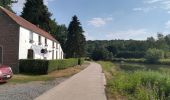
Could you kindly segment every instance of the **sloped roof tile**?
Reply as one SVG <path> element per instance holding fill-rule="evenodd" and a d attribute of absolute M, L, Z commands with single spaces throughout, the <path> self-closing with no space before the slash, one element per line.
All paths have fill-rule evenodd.
<path fill-rule="evenodd" d="M 8 16 L 14 21 L 22 27 L 23 27 L 36 33 L 49 39 L 53 41 L 59 42 L 51 35 L 51 34 L 47 32 L 42 29 L 41 29 L 35 25 L 29 22 L 23 18 L 19 16 L 18 16 L 15 14 L 4 8 L 0 6 L 0 9 Z"/>

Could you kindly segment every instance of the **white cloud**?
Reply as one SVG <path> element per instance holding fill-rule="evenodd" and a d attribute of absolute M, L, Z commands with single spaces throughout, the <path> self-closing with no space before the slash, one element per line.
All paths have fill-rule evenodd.
<path fill-rule="evenodd" d="M 156 3 L 161 1 L 163 0 L 146 0 L 145 3 L 151 3 L 149 4 Z"/>
<path fill-rule="evenodd" d="M 113 18 L 111 17 L 104 18 L 98 17 L 97 18 L 93 18 L 90 20 L 88 22 L 89 25 L 93 25 L 95 27 L 100 27 L 105 25 L 109 22 L 113 21 Z"/>
<path fill-rule="evenodd" d="M 90 34 L 86 32 L 82 33 L 84 34 L 87 40 L 95 40 L 95 38 L 90 35 Z"/>
<path fill-rule="evenodd" d="M 170 20 L 165 23 L 166 27 L 166 28 L 170 29 Z"/>
<path fill-rule="evenodd" d="M 148 6 L 155 5 L 157 6 L 157 8 L 162 9 L 167 11 L 167 13 L 170 13 L 170 0 L 145 0 L 145 3 L 148 4 L 150 5 Z"/>
<path fill-rule="evenodd" d="M 18 0 L 18 3 L 15 3 L 12 5 L 12 9 L 18 14 L 20 14 L 22 11 L 22 7 L 23 9 L 24 3 L 27 1 L 25 0 Z"/>
<path fill-rule="evenodd" d="M 106 38 L 110 40 L 113 39 L 123 39 L 127 40 L 131 39 L 140 40 L 147 39 L 147 37 L 154 36 L 156 37 L 156 35 L 150 33 L 148 30 L 144 29 L 130 29 L 128 30 L 115 32 L 111 32 L 106 35 Z"/>
<path fill-rule="evenodd" d="M 146 13 L 156 8 L 156 7 L 153 6 L 153 7 L 139 8 L 141 7 L 135 8 L 133 8 L 133 11 L 141 11 Z"/>
<path fill-rule="evenodd" d="M 144 9 L 140 8 L 133 8 L 133 11 L 142 11 Z"/>
<path fill-rule="evenodd" d="M 166 1 L 166 0 L 160 3 L 164 6 L 161 7 L 166 10 L 170 10 L 170 1 Z"/>
<path fill-rule="evenodd" d="M 54 0 L 44 0 L 44 4 L 47 5 L 48 5 L 49 2 L 56 1 Z"/>
<path fill-rule="evenodd" d="M 17 14 L 21 14 L 22 10 L 24 6 L 24 2 L 25 4 L 26 0 L 18 0 L 18 3 L 14 3 L 12 6 L 12 8 Z M 47 5 L 48 5 L 49 2 L 56 1 L 54 0 L 44 0 L 44 4 Z"/>

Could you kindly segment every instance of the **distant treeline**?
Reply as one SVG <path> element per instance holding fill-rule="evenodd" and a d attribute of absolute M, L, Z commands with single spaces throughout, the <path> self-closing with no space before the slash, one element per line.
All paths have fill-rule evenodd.
<path fill-rule="evenodd" d="M 146 51 L 149 49 L 155 48 L 160 50 L 164 51 L 164 56 L 165 58 L 169 58 L 170 54 L 169 52 L 170 50 L 170 35 L 163 36 L 165 35 L 162 34 L 158 34 L 156 39 L 152 37 L 147 38 L 147 40 L 140 41 L 138 40 L 103 40 L 87 41 L 86 52 L 88 57 L 90 57 L 95 60 L 108 60 L 114 58 L 144 58 Z"/>

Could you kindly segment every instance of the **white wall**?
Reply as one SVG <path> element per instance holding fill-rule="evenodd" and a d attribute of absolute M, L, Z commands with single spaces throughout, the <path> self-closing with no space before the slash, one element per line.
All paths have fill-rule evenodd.
<path fill-rule="evenodd" d="M 52 60 L 52 51 L 54 50 L 54 59 L 63 59 L 63 55 L 60 55 L 64 53 L 63 52 L 60 44 L 55 42 L 54 45 L 54 49 L 53 47 L 53 41 L 52 41 L 48 39 L 47 40 L 47 45 L 49 46 L 45 46 L 45 37 L 41 36 L 41 41 L 42 45 L 37 44 L 40 42 L 38 40 L 39 34 L 33 32 L 33 41 L 35 42 L 31 43 L 30 44 L 29 34 L 30 36 L 30 31 L 22 27 L 20 27 L 20 31 L 19 44 L 19 59 L 27 59 L 28 49 L 33 49 L 34 51 L 34 55 L 35 53 L 34 58 L 37 59 L 44 59 L 45 56 L 47 60 Z M 47 54 L 43 54 L 41 53 L 41 49 L 44 49 L 47 48 L 48 52 Z M 58 44 L 57 46 L 59 47 L 56 47 L 56 45 L 57 43 Z M 56 54 L 56 50 L 57 52 L 58 54 Z M 57 55 L 57 57 L 55 56 Z"/>

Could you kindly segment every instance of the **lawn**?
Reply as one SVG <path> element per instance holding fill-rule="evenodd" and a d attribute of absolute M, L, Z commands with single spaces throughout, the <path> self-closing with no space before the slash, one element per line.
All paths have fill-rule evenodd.
<path fill-rule="evenodd" d="M 136 65 L 134 66 L 130 66 L 130 65 L 122 67 L 120 65 L 111 63 L 112 62 L 103 62 L 101 61 L 97 63 L 99 63 L 102 65 L 104 72 L 107 78 L 107 83 L 106 90 L 109 100 L 152 100 L 170 100 L 170 68 L 161 67 L 154 69 L 152 68 L 154 67 L 148 67 L 147 69 L 143 68 L 145 66 L 140 66 L 142 67 Z M 148 65 L 151 66 L 153 65 Z"/>
<path fill-rule="evenodd" d="M 79 72 L 88 66 L 89 63 L 85 62 L 82 66 L 77 66 L 69 68 L 62 70 L 57 70 L 52 72 L 47 75 L 30 75 L 22 74 L 14 75 L 11 80 L 10 80 L 7 82 L 11 84 L 15 83 L 13 84 L 18 83 L 25 83 L 35 81 L 48 81 L 56 79 L 54 78 L 64 77 L 68 77 L 73 75 Z"/>

